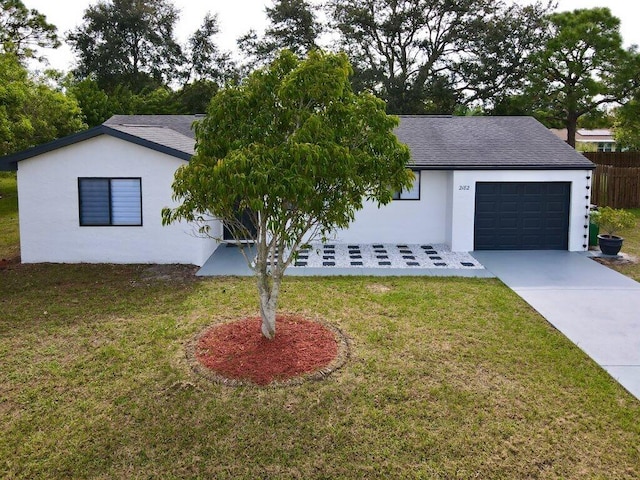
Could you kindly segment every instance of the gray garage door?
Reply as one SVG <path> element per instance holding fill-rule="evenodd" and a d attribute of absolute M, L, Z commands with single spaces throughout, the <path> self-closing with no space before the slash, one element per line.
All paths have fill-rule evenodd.
<path fill-rule="evenodd" d="M 475 213 L 475 239 L 474 246 L 475 250 L 566 250 L 568 246 L 568 238 L 570 195 L 570 182 L 478 182 L 476 186 Z"/>

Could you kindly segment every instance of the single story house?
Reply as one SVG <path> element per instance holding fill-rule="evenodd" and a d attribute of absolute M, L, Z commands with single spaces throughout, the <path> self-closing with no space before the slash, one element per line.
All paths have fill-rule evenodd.
<path fill-rule="evenodd" d="M 583 152 L 613 152 L 618 151 L 612 129 L 578 129 L 576 132 L 576 150 Z M 566 142 L 568 136 L 567 129 L 550 129 L 554 134 Z"/>
<path fill-rule="evenodd" d="M 380 208 L 367 202 L 348 229 L 336 231 L 332 242 L 367 243 L 439 243 L 448 245 L 453 252 L 492 249 L 558 249 L 576 251 L 587 249 L 590 180 L 593 164 L 531 117 L 511 117 L 401 116 L 397 136 L 410 147 L 415 181 L 412 189 L 397 193 L 393 202 Z M 198 236 L 195 227 L 185 222 L 162 227 L 161 208 L 174 205 L 171 186 L 175 170 L 193 156 L 195 143 L 192 125 L 198 116 L 116 115 L 100 126 L 0 159 L 0 166 L 17 169 L 21 252 L 23 262 L 164 263 L 204 264 L 220 242 Z M 214 220 L 211 233 L 222 238 L 224 225 Z"/>

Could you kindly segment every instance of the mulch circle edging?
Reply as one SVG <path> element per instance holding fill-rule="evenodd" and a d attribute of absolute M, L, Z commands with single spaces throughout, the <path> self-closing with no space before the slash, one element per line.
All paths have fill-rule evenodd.
<path fill-rule="evenodd" d="M 277 316 L 275 340 L 268 340 L 261 337 L 259 317 L 247 317 L 207 326 L 186 345 L 186 356 L 193 372 L 208 380 L 227 386 L 281 387 L 299 385 L 307 381 L 322 380 L 345 364 L 349 356 L 349 341 L 341 330 L 328 322 L 292 314 L 282 314 Z M 304 353 L 309 360 L 309 354 L 327 354 L 327 349 L 318 352 L 319 345 L 309 342 L 297 344 L 295 334 L 305 327 L 318 335 L 317 342 L 326 345 L 327 334 L 333 337 L 335 344 L 335 354 L 321 363 L 312 366 L 312 370 L 297 373 L 292 377 L 271 379 L 267 373 L 260 377 L 249 378 L 232 375 L 228 376 L 220 372 L 225 370 L 240 371 L 244 368 L 236 362 L 248 362 L 249 371 L 263 355 L 272 362 L 280 357 L 284 362 L 291 362 L 291 356 Z M 276 349 L 284 345 L 270 342 L 284 342 L 292 343 L 298 349 L 282 352 Z M 217 344 L 225 358 L 212 355 L 208 348 L 210 344 Z M 233 345 L 239 340 L 243 349 L 234 350 Z M 211 368 L 204 363 L 213 364 Z M 231 367 L 225 362 L 231 362 Z"/>

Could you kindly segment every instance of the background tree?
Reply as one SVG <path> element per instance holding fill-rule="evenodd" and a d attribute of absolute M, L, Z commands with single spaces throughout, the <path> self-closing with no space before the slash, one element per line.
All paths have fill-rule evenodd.
<path fill-rule="evenodd" d="M 398 142 L 393 131 L 399 120 L 386 115 L 384 102 L 368 93 L 353 94 L 349 78 L 351 69 L 346 55 L 312 51 L 305 60 L 299 60 L 292 52 L 284 51 L 268 67 L 254 72 L 240 86 L 224 88 L 214 97 L 205 119 L 196 125 L 197 153 L 188 164 L 177 171 L 173 186 L 175 199 L 181 203 L 177 208 L 163 210 L 164 224 L 181 219 L 203 222 L 208 216 L 221 219 L 236 239 L 253 239 L 256 250 L 243 251 L 257 278 L 263 336 L 274 338 L 276 309 L 280 286 L 284 273 L 302 242 L 324 235 L 333 229 L 347 227 L 366 198 L 384 205 L 392 200 L 392 191 L 408 187 L 414 176 L 405 168 L 409 158 L 408 148 Z M 202 231 L 208 232 L 206 222 Z"/>
<path fill-rule="evenodd" d="M 219 89 L 219 85 L 213 81 L 204 79 L 200 79 L 187 84 L 180 89 L 173 93 L 178 109 L 175 113 L 184 114 L 200 114 L 205 113 L 210 102 Z"/>
<path fill-rule="evenodd" d="M 622 39 L 619 32 L 620 20 L 613 16 L 608 8 L 594 8 L 551 14 L 548 18 L 548 30 L 542 49 L 534 55 L 526 94 L 532 101 L 538 112 L 537 116 L 550 126 L 564 126 L 568 133 L 567 142 L 574 147 L 578 121 L 583 115 L 597 110 L 600 106 L 624 101 L 638 87 L 640 79 L 640 57 L 634 49 L 625 50 L 622 46 Z"/>
<path fill-rule="evenodd" d="M 544 36 L 545 18 L 551 7 L 550 3 L 537 2 L 528 5 L 510 4 L 500 5 L 490 18 L 477 17 L 470 21 L 467 37 L 463 39 L 464 51 L 448 62 L 452 75 L 454 90 L 464 104 L 483 104 L 488 111 L 505 99 L 522 93 L 531 66 L 532 54 L 537 51 Z"/>
<path fill-rule="evenodd" d="M 62 92 L 47 85 L 46 79 L 33 79 L 14 55 L 0 54 L 0 155 L 11 153 L 68 135 L 86 127 L 81 118 L 81 112 L 75 100 Z"/>
<path fill-rule="evenodd" d="M 196 80 L 177 90 L 162 87 L 135 94 L 125 87 L 118 87 L 112 92 L 108 94 L 98 86 L 97 82 L 89 78 L 78 82 L 72 77 L 65 80 L 63 84 L 66 90 L 77 102 L 81 109 L 84 122 L 90 127 L 98 126 L 115 114 L 200 114 L 206 112 L 208 104 L 219 88 L 216 82 L 206 80 Z"/>
<path fill-rule="evenodd" d="M 389 112 L 410 114 L 430 112 L 439 113 L 452 113 L 451 105 L 460 102 L 483 101 L 499 92 L 503 92 L 519 79 L 524 70 L 521 66 L 536 39 L 535 31 L 545 8 L 540 3 L 532 7 L 509 6 L 501 0 L 330 0 L 328 4 L 329 15 L 340 34 L 340 44 L 354 60 L 357 76 L 356 85 L 370 88 L 387 101 Z M 444 107 L 449 111 L 437 111 Z"/>
<path fill-rule="evenodd" d="M 318 41 L 323 29 L 314 12 L 313 6 L 307 0 L 275 0 L 272 8 L 266 7 L 266 13 L 269 23 L 262 38 L 259 38 L 256 30 L 251 30 L 246 34 L 238 39 L 238 47 L 248 60 L 249 67 L 253 67 L 267 63 L 272 60 L 280 50 L 287 49 L 300 56 L 304 55 L 313 49 L 318 48 Z"/>
<path fill-rule="evenodd" d="M 85 11 L 83 24 L 68 34 L 67 39 L 78 56 L 78 67 L 74 73 L 79 79 L 94 78 L 100 87 L 108 93 L 112 91 L 118 86 L 126 86 L 134 93 L 139 93 L 145 89 L 153 89 L 171 82 L 178 74 L 178 68 L 183 62 L 182 51 L 174 36 L 174 27 L 178 17 L 178 12 L 173 5 L 166 0 L 100 0 Z"/>
<path fill-rule="evenodd" d="M 184 79 L 185 85 L 192 81 L 202 81 L 200 80 L 223 82 L 229 79 L 236 78 L 237 75 L 235 66 L 231 59 L 231 54 L 228 52 L 221 51 L 214 41 L 214 37 L 219 33 L 219 28 L 217 16 L 207 13 L 200 28 L 193 33 L 188 40 L 185 57 L 187 58 Z"/>
<path fill-rule="evenodd" d="M 78 82 L 72 77 L 66 79 L 65 84 L 68 93 L 75 98 L 82 112 L 83 119 L 89 128 L 99 125 L 116 113 L 124 111 L 119 103 L 114 101 L 114 97 L 108 95 L 105 91 L 100 88 L 95 80 L 88 78 Z"/>
<path fill-rule="evenodd" d="M 618 148 L 622 148 L 632 151 L 640 151 L 640 99 L 637 97 L 616 110 L 615 117 L 615 122 L 614 137 Z"/>
<path fill-rule="evenodd" d="M 60 44 L 56 32 L 56 27 L 46 21 L 46 17 L 34 9 L 28 9 L 21 0 L 0 0 L 0 43 L 1 53 L 10 54 L 22 61 L 28 58 L 35 58 L 35 47 L 48 48 L 57 48 Z"/>

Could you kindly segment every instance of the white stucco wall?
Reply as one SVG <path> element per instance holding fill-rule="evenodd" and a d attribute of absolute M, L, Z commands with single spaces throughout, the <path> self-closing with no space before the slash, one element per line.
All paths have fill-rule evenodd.
<path fill-rule="evenodd" d="M 217 246 L 214 240 L 194 236 L 194 226 L 184 223 L 163 227 L 161 221 L 161 208 L 174 205 L 171 199 L 173 174 L 184 161 L 174 157 L 106 135 L 102 135 L 19 162 L 18 173 L 18 189 L 21 255 L 24 263 L 46 262 L 67 263 L 178 263 L 202 265 Z M 79 216 L 78 177 L 141 177 L 143 226 L 79 226 Z M 215 225 L 216 234 L 220 226 Z"/>
<path fill-rule="evenodd" d="M 396 200 L 380 208 L 372 203 L 366 203 L 363 209 L 356 214 L 356 219 L 347 230 L 339 230 L 331 237 L 332 241 L 343 243 L 443 243 L 449 245 L 453 251 L 465 252 L 474 250 L 474 229 L 476 182 L 571 182 L 570 220 L 568 246 L 571 251 L 585 251 L 585 214 L 590 201 L 590 182 L 591 170 L 481 170 L 461 171 L 421 171 L 421 200 Z"/>
<path fill-rule="evenodd" d="M 420 200 L 394 200 L 390 203 L 379 208 L 374 202 L 366 202 L 362 210 L 358 211 L 355 219 L 348 229 L 336 231 L 331 240 L 342 243 L 421 243 L 425 242 L 440 243 L 446 243 L 448 202 L 450 197 L 447 193 L 449 172 L 437 171 L 422 171 L 420 181 Z"/>
<path fill-rule="evenodd" d="M 485 170 L 481 171 L 454 171 L 451 176 L 452 208 L 451 219 L 450 246 L 453 251 L 472 251 L 474 247 L 474 226 L 476 182 L 571 182 L 571 199 L 569 217 L 569 238 L 568 245 L 570 251 L 582 251 L 587 249 L 582 246 L 588 243 L 584 237 L 588 233 L 585 227 L 585 217 L 590 201 L 590 189 L 586 189 L 592 183 L 586 178 L 591 176 L 591 170 L 544 170 L 516 171 Z"/>

